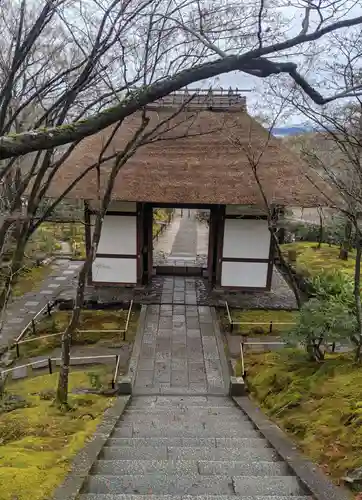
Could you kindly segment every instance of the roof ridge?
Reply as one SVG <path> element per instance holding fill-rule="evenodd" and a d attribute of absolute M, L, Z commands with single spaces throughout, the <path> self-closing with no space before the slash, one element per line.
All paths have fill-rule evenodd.
<path fill-rule="evenodd" d="M 199 110 L 221 110 L 246 111 L 246 96 L 242 95 L 238 88 L 234 89 L 230 87 L 228 90 L 221 88 L 215 89 L 211 88 L 207 89 L 190 89 L 186 88 L 173 92 L 149 105 L 147 109 L 172 108 L 176 108 L 182 106 L 186 109 Z"/>

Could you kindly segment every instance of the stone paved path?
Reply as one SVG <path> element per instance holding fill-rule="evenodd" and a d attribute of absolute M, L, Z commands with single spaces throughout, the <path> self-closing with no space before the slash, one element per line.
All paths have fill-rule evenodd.
<path fill-rule="evenodd" d="M 78 261 L 62 260 L 57 260 L 52 263 L 53 269 L 52 273 L 43 281 L 37 291 L 29 292 L 11 302 L 7 309 L 4 324 L 0 336 L 0 349 L 5 347 L 16 338 L 31 320 L 48 302 L 53 300 L 59 296 L 59 294 L 68 288 L 72 288 L 72 283 L 82 263 Z"/>
<path fill-rule="evenodd" d="M 197 226 L 194 211 L 190 211 L 190 217 L 186 216 L 182 217 L 180 221 L 179 229 L 174 240 L 171 251 L 170 257 L 175 259 L 190 258 L 196 258 L 197 244 Z"/>
<path fill-rule="evenodd" d="M 225 353 L 220 353 L 217 340 L 210 308 L 201 306 L 169 305 L 154 306 L 148 306 L 146 316 L 135 382 L 135 393 L 192 394 L 226 394 L 226 386 L 223 376 L 221 356 Z"/>
<path fill-rule="evenodd" d="M 196 210 L 190 210 L 190 218 L 187 208 L 181 217 L 181 210 L 176 210 L 172 222 L 159 239 L 154 246 L 154 265 L 161 265 L 184 266 L 201 266 L 206 267 L 207 263 L 208 241 L 208 227 L 196 219 Z"/>

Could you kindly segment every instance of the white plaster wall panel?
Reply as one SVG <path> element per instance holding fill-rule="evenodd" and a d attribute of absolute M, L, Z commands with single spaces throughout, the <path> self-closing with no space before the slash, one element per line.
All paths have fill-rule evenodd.
<path fill-rule="evenodd" d="M 136 258 L 132 259 L 112 258 L 101 258 L 97 257 L 94 262 L 92 268 L 92 276 L 93 282 L 118 283 L 124 283 L 135 284 L 137 281 L 137 262 Z"/>
<path fill-rule="evenodd" d="M 227 205 L 225 209 L 225 214 L 228 215 L 256 215 L 254 216 L 261 215 L 267 215 L 267 212 L 263 209 L 254 206 L 248 205 Z"/>
<path fill-rule="evenodd" d="M 126 202 L 115 200 L 114 200 L 110 202 L 108 210 L 111 211 L 135 212 L 136 212 L 137 208 L 137 206 L 136 202 Z M 95 210 L 99 209 L 99 202 L 95 200 L 93 200 L 88 202 L 88 205 L 90 209 Z"/>
<path fill-rule="evenodd" d="M 221 282 L 221 286 L 228 287 L 242 287 L 265 288 L 267 283 L 267 279 L 268 263 L 234 262 L 222 262 Z"/>
<path fill-rule="evenodd" d="M 225 219 L 225 226 L 223 248 L 223 258 L 238 258 L 265 259 L 269 259 L 270 241 L 271 236 L 268 228 L 267 220 L 244 219 Z"/>
<path fill-rule="evenodd" d="M 106 215 L 103 223 L 100 240 L 98 247 L 97 253 L 111 254 L 118 255 L 122 254 L 127 255 L 135 255 L 137 252 L 137 216 L 126 216 Z M 91 220 L 92 228 L 91 232 L 93 235 L 95 216 L 91 216 Z"/>

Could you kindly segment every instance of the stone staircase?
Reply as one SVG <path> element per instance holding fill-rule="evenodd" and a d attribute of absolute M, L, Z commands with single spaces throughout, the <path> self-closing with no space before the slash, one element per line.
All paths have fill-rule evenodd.
<path fill-rule="evenodd" d="M 93 467 L 78 500 L 141 500 L 145 498 L 165 500 L 228 500 L 241 498 L 249 500 L 287 500 L 290 496 L 294 500 L 307 500 L 308 494 L 297 479 L 255 428 L 249 419 L 227 396 L 139 396 L 132 399 Z"/>

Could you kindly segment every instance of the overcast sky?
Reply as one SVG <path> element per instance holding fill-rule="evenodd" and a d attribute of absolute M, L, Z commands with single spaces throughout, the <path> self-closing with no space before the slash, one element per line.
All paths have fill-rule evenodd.
<path fill-rule="evenodd" d="M 231 87 L 246 90 L 245 95 L 247 99 L 248 112 L 252 115 L 261 113 L 268 116 L 274 121 L 278 108 L 277 104 L 273 110 L 270 102 L 273 102 L 270 92 L 270 86 L 267 79 L 261 79 L 239 72 L 235 72 L 227 74 L 221 75 L 212 81 L 207 80 L 199 83 L 199 87 L 209 87 L 210 85 L 227 89 Z M 314 61 L 313 66 L 317 69 L 312 71 L 308 74 L 307 79 L 310 83 L 315 82 L 319 91 L 325 96 L 335 94 L 332 90 L 328 88 L 328 73 L 323 69 L 324 63 L 329 60 L 338 61 L 338 55 L 330 40 L 326 36 L 315 44 L 315 49 L 319 49 L 320 53 Z M 302 9 L 291 6 L 289 7 L 283 7 L 283 15 L 287 16 L 290 21 L 288 25 L 289 29 L 284 33 L 289 39 L 299 34 L 304 13 Z M 310 124 L 306 118 L 296 110 L 294 111 L 289 110 L 276 122 L 276 126 L 286 126 Z M 349 0 L 345 0 L 339 5 L 344 5 L 345 8 L 350 7 L 346 17 L 351 18 L 362 15 L 362 1 Z M 302 67 L 305 61 L 304 57 L 298 55 L 294 55 L 290 60 L 297 63 L 299 68 L 301 68 L 301 73 L 304 74 Z M 360 31 L 360 27 L 347 29 L 352 30 Z M 297 52 L 305 49 L 305 46 L 300 46 Z M 328 0 L 321 0 L 320 5 L 324 2 L 331 4 Z M 341 29 L 338 33 L 343 37 L 343 32 Z M 311 18 L 311 29 L 313 26 L 313 18 Z M 362 69 L 362 60 L 359 65 Z M 289 59 L 281 58 L 285 61 Z M 336 21 L 340 19 L 333 19 Z"/>

